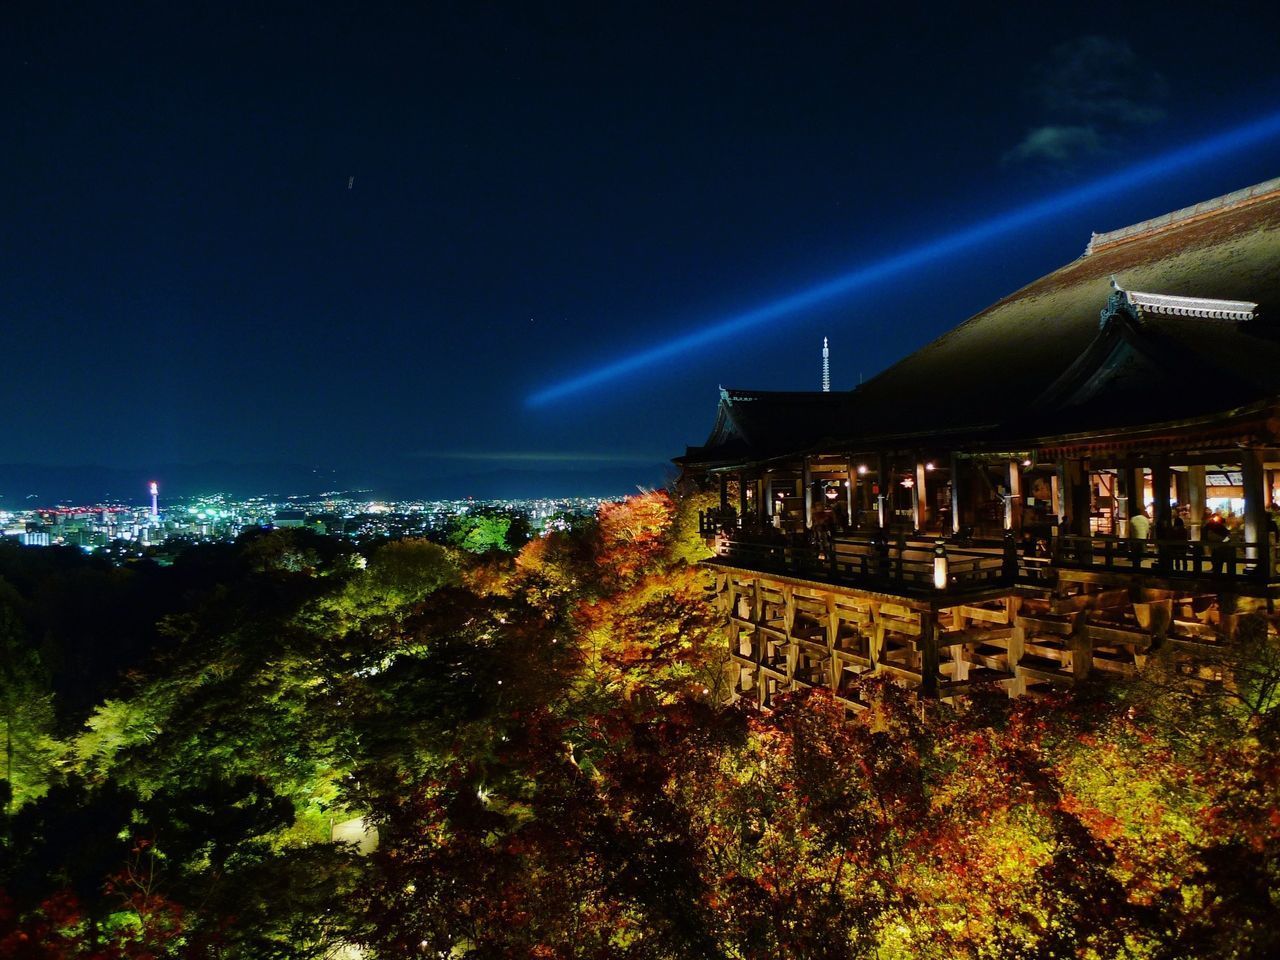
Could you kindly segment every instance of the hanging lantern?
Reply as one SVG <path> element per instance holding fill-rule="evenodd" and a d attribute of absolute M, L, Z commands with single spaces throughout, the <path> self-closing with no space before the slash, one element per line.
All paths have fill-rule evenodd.
<path fill-rule="evenodd" d="M 933 582 L 936 589 L 943 590 L 948 586 L 949 578 L 948 560 L 943 540 L 938 540 L 934 549 L 933 568 Z"/>

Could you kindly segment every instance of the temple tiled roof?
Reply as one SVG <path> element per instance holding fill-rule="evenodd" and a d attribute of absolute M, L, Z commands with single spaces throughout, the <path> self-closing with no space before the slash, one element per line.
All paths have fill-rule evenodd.
<path fill-rule="evenodd" d="M 833 439 L 847 425 L 853 395 L 846 392 L 781 392 L 733 390 L 722 388 L 716 423 L 705 445 L 689 448 L 679 462 L 704 463 L 756 461 L 784 455 Z"/>
<path fill-rule="evenodd" d="M 691 448 L 686 462 L 774 457 L 813 449 L 820 440 L 845 448 L 931 434 L 1032 438 L 1066 432 L 1205 416 L 1280 395 L 1280 179 L 1131 227 L 1095 236 L 1086 254 L 1006 297 L 847 394 L 757 394 L 736 390 L 722 400 L 717 429 L 703 448 Z M 1113 325 L 1106 322 L 1119 302 L 1126 309 Z"/>
<path fill-rule="evenodd" d="M 867 382 L 859 392 L 854 419 L 892 420 L 902 433 L 1007 423 L 1054 384 L 1099 336 L 1099 315 L 1112 293 L 1112 277 L 1125 289 L 1146 291 L 1137 305 L 1141 332 L 1199 354 L 1198 378 L 1169 385 L 1184 388 L 1209 412 L 1228 405 L 1213 406 L 1233 375 L 1243 379 L 1250 398 L 1280 393 L 1280 184 L 1277 189 L 1236 206 L 1227 205 L 1114 240 L 1010 295 Z M 1206 316 L 1208 301 L 1221 301 L 1219 313 L 1248 310 L 1253 319 L 1241 322 Z M 852 422 L 850 435 L 862 432 Z"/>

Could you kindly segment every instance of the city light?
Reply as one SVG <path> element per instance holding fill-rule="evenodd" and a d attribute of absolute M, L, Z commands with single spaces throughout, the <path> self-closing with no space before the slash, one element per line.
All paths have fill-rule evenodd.
<path fill-rule="evenodd" d="M 1131 191 L 1135 188 L 1280 136 L 1280 112 L 1134 165 L 1082 185 L 854 268 L 849 272 L 746 311 L 701 325 L 695 330 L 538 390 L 527 398 L 528 406 L 542 407 L 771 321 L 787 319 L 871 286 L 1087 204 Z"/>
<path fill-rule="evenodd" d="M 150 553 L 167 557 L 191 543 L 233 541 L 246 530 L 294 527 L 359 542 L 438 536 L 460 518 L 478 510 L 495 510 L 525 517 L 534 536 L 569 528 L 572 518 L 594 514 L 602 504 L 622 498 L 589 496 L 391 501 L 370 501 L 360 490 L 346 494 L 334 492 L 313 496 L 231 498 L 221 494 L 177 499 L 163 517 L 155 512 L 154 499 L 132 506 L 117 503 L 76 506 L 34 507 L 18 510 L 0 509 L 0 541 L 9 537 L 25 546 L 74 546 L 122 561 Z"/>

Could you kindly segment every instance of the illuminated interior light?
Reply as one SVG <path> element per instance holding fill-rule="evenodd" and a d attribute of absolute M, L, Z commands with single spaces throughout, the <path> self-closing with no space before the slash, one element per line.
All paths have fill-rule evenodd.
<path fill-rule="evenodd" d="M 948 560 L 943 542 L 939 540 L 934 549 L 933 572 L 933 582 L 936 589 L 941 590 L 947 587 L 949 580 Z"/>

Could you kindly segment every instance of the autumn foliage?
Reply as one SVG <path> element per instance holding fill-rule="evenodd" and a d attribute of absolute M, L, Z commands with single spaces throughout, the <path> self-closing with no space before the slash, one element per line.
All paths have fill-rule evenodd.
<path fill-rule="evenodd" d="M 255 541 L 189 569 L 188 604 L 164 621 L 171 648 L 129 674 L 73 729 L 33 729 L 41 744 L 62 744 L 56 765 L 23 779 L 48 791 L 26 795 L 5 826 L 0 957 L 91 958 L 405 956 L 496 958 L 795 958 L 1247 958 L 1280 954 L 1280 720 L 1264 697 L 1206 702 L 1160 681 L 1080 686 L 1055 698 L 1011 701 L 995 690 L 956 707 L 923 701 L 885 678 L 865 677 L 857 694 L 871 708 L 854 719 L 822 689 L 780 695 L 769 713 L 728 701 L 726 649 L 688 499 L 654 491 L 604 507 L 594 519 L 532 539 L 513 556 L 411 542 L 363 554 L 303 538 Z M 329 825 L 356 817 L 377 830 L 378 848 L 365 856 L 329 839 Z"/>

